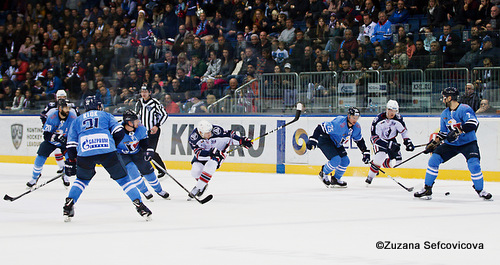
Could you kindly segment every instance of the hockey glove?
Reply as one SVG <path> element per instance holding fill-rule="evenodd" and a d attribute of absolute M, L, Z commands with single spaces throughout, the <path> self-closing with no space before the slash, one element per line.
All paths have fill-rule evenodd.
<path fill-rule="evenodd" d="M 317 147 L 318 143 L 318 140 L 314 138 L 310 137 L 309 138 L 309 139 L 306 144 L 306 148 L 309 150 L 313 150 Z"/>
<path fill-rule="evenodd" d="M 241 145 L 247 149 L 249 149 L 253 144 L 252 140 L 246 137 L 242 137 L 241 139 L 240 137 L 240 143 L 239 141 L 240 145 Z"/>
<path fill-rule="evenodd" d="M 456 141 L 460 134 L 461 133 L 457 130 L 453 130 L 448 133 L 446 138 L 448 142 L 451 142 L 449 143 Z"/>
<path fill-rule="evenodd" d="M 53 135 L 52 133 L 51 141 L 53 142 L 57 142 L 61 144 L 61 145 L 65 145 L 67 140 L 67 138 L 65 136 L 55 133 Z"/>
<path fill-rule="evenodd" d="M 225 159 L 225 154 L 216 148 L 212 148 L 211 150 L 210 148 L 210 157 L 214 160 L 219 161 L 219 162 Z"/>
<path fill-rule="evenodd" d="M 363 152 L 363 156 L 362 161 L 366 164 L 368 164 L 370 161 L 370 151 L 367 150 Z"/>
<path fill-rule="evenodd" d="M 151 161 L 154 154 L 154 150 L 152 148 L 148 148 L 144 153 L 144 160 L 149 162 L 150 161 Z"/>
<path fill-rule="evenodd" d="M 415 148 L 411 140 L 412 139 L 407 138 L 405 139 L 404 140 L 404 144 L 406 147 L 406 151 L 412 152 L 412 150 L 413 152 Z"/>
<path fill-rule="evenodd" d="M 69 159 L 65 161 L 65 175 L 68 176 L 72 176 L 76 175 L 77 168 L 76 165 L 76 161 L 71 159 Z"/>
<path fill-rule="evenodd" d="M 436 140 L 431 140 L 426 146 L 426 147 L 423 153 L 427 154 L 433 152 L 437 147 L 438 145 L 439 147 L 439 142 L 435 141 Z"/>
<path fill-rule="evenodd" d="M 389 152 L 397 154 L 400 150 L 400 144 L 396 143 L 398 142 L 393 141 L 389 141 L 388 146 L 388 148 Z"/>

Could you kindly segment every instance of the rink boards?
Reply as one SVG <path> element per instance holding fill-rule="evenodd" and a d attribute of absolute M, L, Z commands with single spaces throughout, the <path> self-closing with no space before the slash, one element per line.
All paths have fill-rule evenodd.
<path fill-rule="evenodd" d="M 229 155 L 220 169 L 224 171 L 273 173 L 316 174 L 327 160 L 319 149 L 310 151 L 305 148 L 305 141 L 319 123 L 333 119 L 333 116 L 314 116 L 302 115 L 298 121 L 280 130 L 254 142 L 254 147 L 248 150 L 237 149 Z M 200 120 L 205 119 L 226 129 L 232 129 L 251 138 L 255 138 L 284 124 L 294 118 L 290 116 L 197 116 L 185 115 L 175 116 L 171 115 L 162 128 L 159 145 L 157 150 L 169 169 L 190 169 L 190 164 L 193 154 L 188 142 L 188 137 Z M 0 133 L 5 136 L 0 139 L 0 162 L 13 163 L 33 163 L 39 145 L 43 140 L 40 120 L 38 116 L 0 116 L 3 125 L 0 129 Z M 481 156 L 481 167 L 486 181 L 500 181 L 500 143 L 499 138 L 500 118 L 479 116 L 480 125 L 477 133 Z M 439 116 L 406 116 L 405 121 L 414 145 L 427 143 L 431 135 L 439 130 Z M 396 169 L 388 169 L 387 173 L 405 178 L 424 178 L 429 155 L 422 154 Z M 470 180 L 465 159 L 459 155 L 441 166 L 438 178 L 454 180 Z M 366 176 L 368 168 L 361 160 L 362 155 L 353 141 L 349 141 L 345 146 L 348 152 L 351 163 L 346 173 L 347 176 Z M 362 116 L 359 121 L 365 141 L 370 148 L 370 126 L 374 116 Z M 413 152 L 406 152 L 402 146 L 403 160 L 421 151 L 423 147 L 418 148 Z M 55 160 L 51 157 L 47 163 L 55 165 Z M 403 143 L 399 135 L 398 142 Z"/>

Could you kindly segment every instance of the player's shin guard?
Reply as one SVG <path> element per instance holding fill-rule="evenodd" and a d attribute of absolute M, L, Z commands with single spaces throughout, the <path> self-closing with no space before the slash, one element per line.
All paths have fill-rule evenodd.
<path fill-rule="evenodd" d="M 56 162 L 59 168 L 58 173 L 62 173 L 64 169 L 65 165 L 64 157 L 60 150 L 61 149 L 56 149 L 55 156 Z"/>
<path fill-rule="evenodd" d="M 475 189 L 479 191 L 483 190 L 483 182 L 484 184 L 483 175 L 481 169 L 479 158 L 475 157 L 468 159 L 467 162 L 468 167 L 471 174 L 471 180 L 473 181 Z"/>
<path fill-rule="evenodd" d="M 369 169 L 368 175 L 366 180 L 365 181 L 366 183 L 371 184 L 372 180 L 379 174 L 379 166 L 372 163 Z"/>
<path fill-rule="evenodd" d="M 323 168 L 323 173 L 326 175 L 328 175 L 336 169 L 339 164 L 340 164 L 341 160 L 340 156 L 335 156 L 326 163 Z"/>
<path fill-rule="evenodd" d="M 88 185 L 90 181 L 91 180 L 84 180 L 77 178 L 73 183 L 73 184 L 70 190 L 68 197 L 69 198 L 73 199 L 73 202 L 76 203 L 82 193 Z"/>
<path fill-rule="evenodd" d="M 38 178 L 42 171 L 44 165 L 47 159 L 47 157 L 45 157 L 38 155 L 35 160 L 35 162 L 34 164 L 32 178 L 36 180 Z"/>
<path fill-rule="evenodd" d="M 130 179 L 132 179 L 134 185 L 136 185 L 137 189 L 143 194 L 148 192 L 148 188 L 147 188 L 143 179 L 140 175 L 134 178 L 133 177 L 129 175 Z"/>
<path fill-rule="evenodd" d="M 340 159 L 340 164 L 335 168 L 335 172 L 334 176 L 336 179 L 340 179 L 344 174 L 347 168 L 347 167 L 350 163 L 349 157 L 345 156 Z"/>
<path fill-rule="evenodd" d="M 122 178 L 114 180 L 121 186 L 123 190 L 132 201 L 138 200 L 141 201 L 139 192 L 134 183 L 128 176 L 126 176 Z"/>
<path fill-rule="evenodd" d="M 438 175 L 439 167 L 439 166 L 443 161 L 443 160 L 440 155 L 436 154 L 433 154 L 430 159 L 429 159 L 425 177 L 425 185 L 428 186 L 432 187 Z"/>
<path fill-rule="evenodd" d="M 153 188 L 156 193 L 157 191 L 157 193 L 162 191 L 162 187 L 159 181 L 154 172 L 152 172 L 152 173 L 144 175 L 144 177 L 148 182 L 152 188 Z"/>

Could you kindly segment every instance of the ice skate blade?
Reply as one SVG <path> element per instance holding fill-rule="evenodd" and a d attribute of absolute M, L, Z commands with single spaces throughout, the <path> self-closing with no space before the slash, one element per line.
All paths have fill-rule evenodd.
<path fill-rule="evenodd" d="M 147 215 L 143 216 L 142 216 L 147 222 L 152 221 L 151 215 L 147 216 Z"/>
<path fill-rule="evenodd" d="M 64 222 L 71 222 L 72 217 L 66 216 L 65 215 Z"/>
<path fill-rule="evenodd" d="M 433 197 L 429 195 L 429 196 L 415 197 L 416 199 L 425 200 L 431 200 L 432 198 Z"/>
<path fill-rule="evenodd" d="M 342 189 L 346 189 L 348 186 L 347 185 L 343 186 L 337 185 L 330 185 L 330 188 Z"/>

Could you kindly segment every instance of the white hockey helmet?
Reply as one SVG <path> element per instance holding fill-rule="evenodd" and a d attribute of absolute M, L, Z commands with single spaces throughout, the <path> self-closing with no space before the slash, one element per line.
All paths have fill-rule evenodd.
<path fill-rule="evenodd" d="M 60 97 L 64 97 L 65 99 L 67 96 L 67 92 L 66 94 L 65 90 L 58 90 L 56 93 L 56 98 L 59 99 Z"/>
<path fill-rule="evenodd" d="M 198 133 L 201 135 L 205 135 L 203 134 L 207 133 L 211 132 L 213 127 L 211 123 L 205 120 L 203 120 L 198 123 L 196 129 L 197 127 Z"/>
<path fill-rule="evenodd" d="M 397 101 L 395 100 L 390 100 L 387 102 L 387 106 L 386 108 L 390 110 L 395 110 L 397 113 L 399 110 L 399 106 Z"/>

